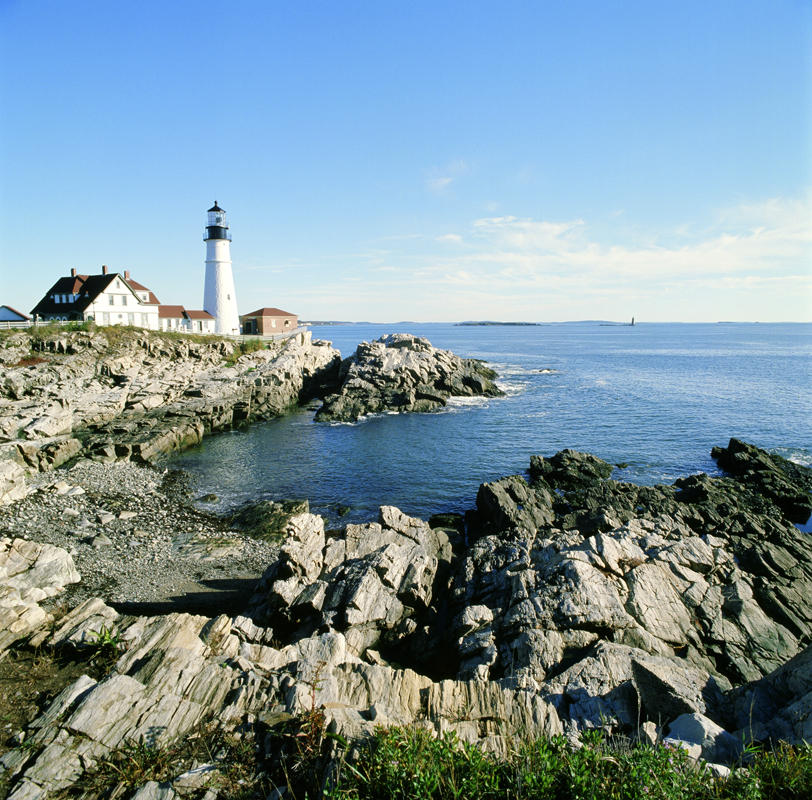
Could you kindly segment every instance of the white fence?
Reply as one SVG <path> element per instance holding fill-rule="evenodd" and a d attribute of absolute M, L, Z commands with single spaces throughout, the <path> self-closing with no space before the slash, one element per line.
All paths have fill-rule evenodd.
<path fill-rule="evenodd" d="M 19 321 L 4 321 L 0 320 L 0 330 L 34 327 L 38 325 L 43 325 L 47 323 L 41 322 L 38 323 L 31 320 Z"/>

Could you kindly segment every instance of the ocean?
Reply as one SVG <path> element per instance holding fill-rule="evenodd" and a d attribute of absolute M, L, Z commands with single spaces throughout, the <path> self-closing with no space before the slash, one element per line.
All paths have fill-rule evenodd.
<path fill-rule="evenodd" d="M 313 511 L 324 515 L 328 525 L 374 520 L 380 505 L 395 505 L 414 517 L 473 508 L 479 483 L 526 472 L 531 454 L 550 455 L 566 447 L 589 452 L 617 465 L 614 478 L 640 484 L 671 483 L 678 477 L 699 472 L 719 474 L 709 450 L 735 436 L 803 464 L 812 465 L 812 324 L 681 324 L 639 323 L 633 326 L 584 322 L 522 326 L 460 326 L 436 323 L 359 324 L 312 327 L 313 337 L 329 340 L 346 358 L 360 342 L 398 331 L 427 337 L 435 346 L 485 360 L 497 371 L 505 397 L 452 400 L 445 409 L 431 414 L 375 415 L 355 424 L 314 423 L 312 409 L 302 409 L 282 418 L 207 438 L 201 445 L 172 458 L 168 465 L 190 471 L 195 492 L 217 494 L 219 511 L 262 499 L 308 498 Z"/>

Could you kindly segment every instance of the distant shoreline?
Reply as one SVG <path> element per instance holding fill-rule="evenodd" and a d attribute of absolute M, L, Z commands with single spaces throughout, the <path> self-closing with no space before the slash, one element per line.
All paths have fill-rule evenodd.
<path fill-rule="evenodd" d="M 484 321 L 463 321 L 465 322 L 453 323 L 457 326 L 541 326 L 546 323 L 530 322 Z"/>

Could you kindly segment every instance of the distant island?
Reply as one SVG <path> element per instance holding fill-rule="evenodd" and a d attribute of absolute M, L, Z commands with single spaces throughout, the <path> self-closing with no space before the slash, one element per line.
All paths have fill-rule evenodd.
<path fill-rule="evenodd" d="M 528 322 L 516 322 L 494 321 L 462 321 L 464 322 L 455 323 L 456 326 L 539 326 L 544 323 Z"/>

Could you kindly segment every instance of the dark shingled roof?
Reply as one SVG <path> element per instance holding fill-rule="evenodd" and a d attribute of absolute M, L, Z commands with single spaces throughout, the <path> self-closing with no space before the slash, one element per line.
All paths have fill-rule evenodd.
<path fill-rule="evenodd" d="M 296 317 L 297 315 L 277 308 L 269 307 L 264 307 L 248 314 L 240 315 L 241 318 L 246 317 Z"/>
<path fill-rule="evenodd" d="M 117 272 L 106 274 L 83 276 L 68 276 L 59 278 L 35 307 L 31 311 L 31 315 L 59 314 L 67 315 L 73 312 L 83 312 L 118 276 Z M 79 294 L 75 302 L 59 303 L 53 302 L 53 294 Z"/>

